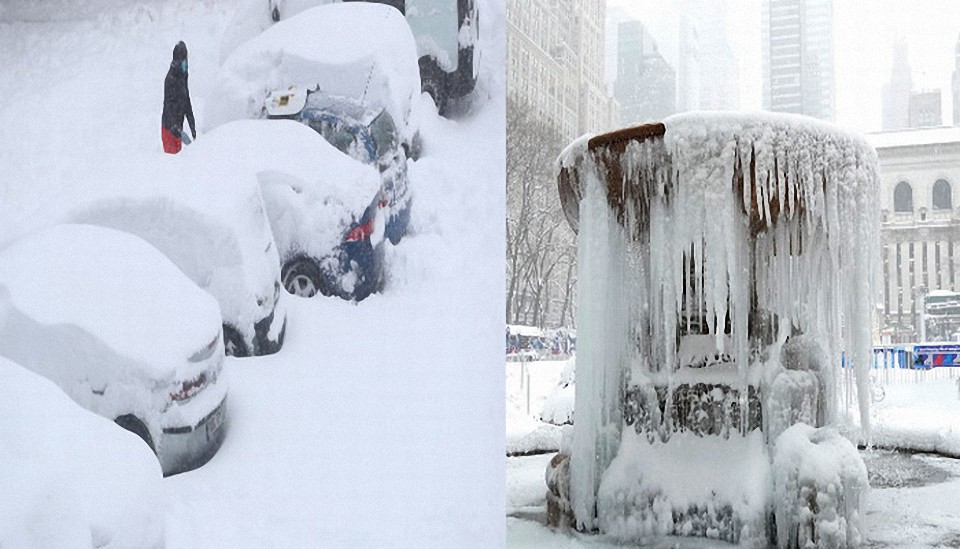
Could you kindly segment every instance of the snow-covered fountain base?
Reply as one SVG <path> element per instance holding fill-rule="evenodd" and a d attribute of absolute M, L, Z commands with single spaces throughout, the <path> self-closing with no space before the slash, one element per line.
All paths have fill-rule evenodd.
<path fill-rule="evenodd" d="M 751 545 L 801 546 L 807 542 L 832 547 L 859 544 L 859 503 L 867 486 L 865 469 L 852 444 L 830 427 L 838 420 L 837 371 L 842 359 L 855 366 L 858 387 L 865 388 L 871 351 L 871 313 L 879 233 L 877 209 L 879 185 L 875 151 L 861 138 L 819 121 L 791 115 L 696 113 L 573 142 L 561 156 L 560 193 L 566 217 L 579 233 L 577 402 L 569 461 L 569 482 L 567 503 L 572 524 L 626 541 L 642 541 L 665 535 L 703 536 Z M 869 431 L 869 400 L 857 402 L 863 427 Z"/>

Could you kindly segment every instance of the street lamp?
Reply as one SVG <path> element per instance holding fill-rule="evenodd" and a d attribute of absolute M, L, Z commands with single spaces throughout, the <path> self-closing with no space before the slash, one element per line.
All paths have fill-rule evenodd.
<path fill-rule="evenodd" d="M 924 284 L 913 287 L 913 295 L 915 303 L 919 302 L 918 313 L 919 334 L 920 342 L 926 342 L 926 296 L 928 292 L 928 287 Z"/>

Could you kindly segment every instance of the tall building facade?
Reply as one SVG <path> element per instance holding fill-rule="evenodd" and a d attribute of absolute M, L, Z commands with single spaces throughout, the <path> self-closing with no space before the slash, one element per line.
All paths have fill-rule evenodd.
<path fill-rule="evenodd" d="M 832 0 L 762 0 L 761 41 L 764 108 L 774 111 L 803 114 L 826 120 L 834 119 L 835 101 L 833 46 L 833 17 Z"/>
<path fill-rule="evenodd" d="M 907 44 L 899 43 L 894 46 L 893 59 L 890 81 L 884 85 L 882 93 L 882 129 L 887 130 L 895 130 L 909 127 L 909 107 L 910 95 L 913 88 L 912 74 L 909 62 Z"/>
<path fill-rule="evenodd" d="M 940 127 L 876 133 L 867 136 L 878 152 L 881 182 L 882 293 L 878 313 L 882 341 L 889 343 L 900 343 L 931 339 L 949 339 L 959 327 L 931 322 L 936 316 L 929 305 L 929 297 L 960 291 L 960 209 L 957 204 L 960 181 L 960 127 Z"/>
<path fill-rule="evenodd" d="M 959 37 L 955 49 L 955 68 L 952 77 L 952 82 L 953 126 L 960 126 L 960 39 Z"/>
<path fill-rule="evenodd" d="M 679 111 L 698 110 L 734 110 L 739 108 L 739 88 L 737 60 L 726 33 L 726 0 L 683 0 L 680 5 L 677 72 L 677 106 Z"/>
<path fill-rule="evenodd" d="M 911 92 L 909 96 L 908 111 L 908 124 L 910 128 L 915 128 L 939 126 L 942 122 L 941 109 L 941 92 L 938 88 L 934 90 L 922 90 Z"/>
<path fill-rule="evenodd" d="M 620 23 L 617 27 L 617 75 L 615 83 L 615 96 L 620 106 L 619 122 L 622 126 L 660 120 L 676 111 L 676 73 L 660 53 L 654 40 L 640 21 L 629 20 Z"/>
<path fill-rule="evenodd" d="M 603 131 L 616 124 L 616 103 L 609 95 L 604 84 L 604 29 L 606 0 L 508 0 L 507 29 L 508 63 L 507 88 L 509 93 L 519 98 L 540 117 L 558 128 L 565 138 L 572 139 L 589 131 Z"/>

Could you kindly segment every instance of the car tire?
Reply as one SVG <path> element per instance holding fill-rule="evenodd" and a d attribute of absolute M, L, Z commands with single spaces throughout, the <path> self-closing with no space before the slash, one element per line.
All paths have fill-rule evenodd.
<path fill-rule="evenodd" d="M 323 284 L 320 269 L 316 263 L 308 258 L 300 257 L 287 262 L 283 267 L 281 273 L 281 283 L 288 293 L 300 297 L 310 298 L 322 292 L 323 288 Z"/>
<path fill-rule="evenodd" d="M 437 63 L 434 58 L 428 56 L 424 56 L 419 59 L 420 70 L 422 81 L 421 91 L 427 93 L 432 97 L 440 115 L 444 117 L 448 109 L 449 95 L 447 85 L 447 75 Z"/>
<path fill-rule="evenodd" d="M 224 348 L 226 356 L 246 357 L 250 354 L 249 350 L 244 340 L 238 331 L 231 326 L 224 324 L 223 329 Z"/>
<path fill-rule="evenodd" d="M 121 427 L 139 436 L 148 446 L 153 453 L 156 454 L 156 449 L 151 436 L 149 430 L 143 422 L 135 416 L 131 414 L 116 417 L 115 423 Z"/>

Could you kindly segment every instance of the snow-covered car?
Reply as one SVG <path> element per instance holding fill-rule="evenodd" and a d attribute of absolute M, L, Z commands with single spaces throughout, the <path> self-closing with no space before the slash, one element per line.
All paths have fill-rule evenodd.
<path fill-rule="evenodd" d="M 19 240 L 0 252 L 0 354 L 58 384 L 77 404 L 113 421 L 142 438 L 157 456 L 165 474 L 173 474 L 199 467 L 215 454 L 224 437 L 226 384 L 221 378 L 223 360 L 220 314 L 216 301 L 192 282 L 158 250 L 131 234 L 96 226 L 65 224 L 52 226 Z M 104 260 L 109 260 L 110 268 L 103 268 Z"/>
<path fill-rule="evenodd" d="M 370 109 L 387 111 L 397 127 L 401 143 L 414 149 L 419 129 L 421 83 L 417 63 L 417 46 L 409 26 L 400 12 L 390 6 L 360 2 L 327 4 L 310 8 L 270 26 L 236 47 L 223 63 L 218 81 L 212 88 L 204 113 L 205 127 L 209 129 L 233 120 L 263 117 L 268 93 L 295 86 L 353 100 Z"/>
<path fill-rule="evenodd" d="M 479 28 L 478 11 L 474 0 L 406 0 L 406 17 L 417 42 L 422 90 L 430 94 L 438 107 L 439 114 L 449 116 L 456 101 L 470 94 L 475 88 L 479 65 Z"/>
<path fill-rule="evenodd" d="M 162 252 L 201 288 L 217 298 L 222 315 L 225 352 L 230 356 L 271 355 L 282 347 L 286 324 L 286 306 L 281 298 L 279 262 L 256 177 L 231 159 L 232 151 L 218 151 L 214 143 L 204 144 L 202 139 L 177 155 L 148 155 L 113 158 L 79 170 L 71 178 L 76 184 L 72 190 L 75 194 L 61 200 L 65 212 L 57 215 L 63 221 L 105 226 L 136 234 Z"/>
<path fill-rule="evenodd" d="M 319 293 L 359 301 L 380 289 L 383 279 L 384 236 L 386 228 L 387 201 L 382 178 L 374 166 L 360 163 L 335 148 L 315 130 L 300 122 L 288 120 L 240 120 L 220 126 L 204 135 L 203 146 L 230 154 L 228 159 L 243 171 L 255 174 L 260 184 L 266 214 L 272 229 L 281 268 L 281 279 L 284 287 L 293 294 L 307 298 Z"/>
<path fill-rule="evenodd" d="M 0 387 L 4 391 L 0 403 L 0 480 L 4 495 L 0 500 L 0 547 L 66 547 L 163 548 L 165 535 L 164 498 L 161 471 L 156 459 L 138 439 L 105 419 L 80 407 L 52 382 L 0 356 Z"/>
<path fill-rule="evenodd" d="M 476 83 L 480 51 L 478 45 L 478 11 L 474 0 L 371 0 L 372 2 L 392 6 L 404 14 L 415 39 L 422 91 L 430 94 L 436 104 L 441 115 L 448 116 L 456 101 L 472 92 Z M 339 0 L 252 0 L 240 9 L 223 36 L 220 58 L 225 59 L 239 45 L 277 22 L 287 19 L 315 6 L 331 3 Z M 363 39 L 367 40 L 381 36 L 361 25 Z"/>
<path fill-rule="evenodd" d="M 296 120 L 312 128 L 343 153 L 365 164 L 376 166 L 380 174 L 382 198 L 387 201 L 386 237 L 396 245 L 406 233 L 409 224 L 411 204 L 406 158 L 395 123 L 387 110 L 370 108 L 360 102 L 322 92 L 293 87 L 271 93 L 266 100 L 266 114 L 268 118 Z"/>

